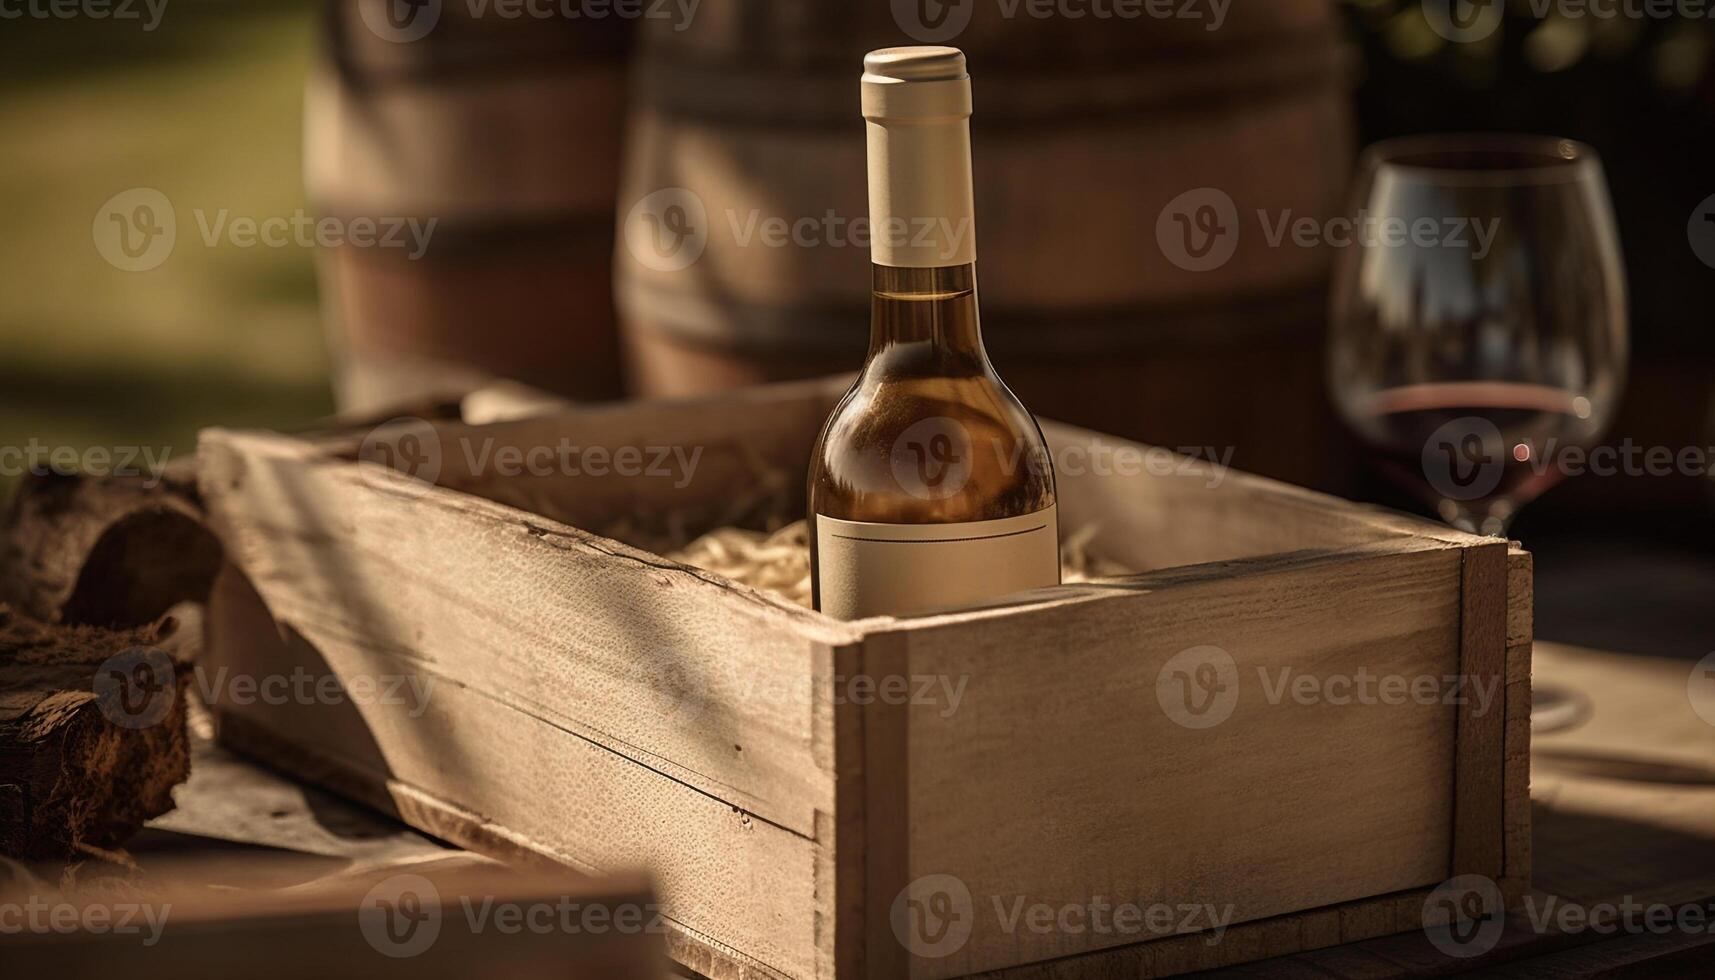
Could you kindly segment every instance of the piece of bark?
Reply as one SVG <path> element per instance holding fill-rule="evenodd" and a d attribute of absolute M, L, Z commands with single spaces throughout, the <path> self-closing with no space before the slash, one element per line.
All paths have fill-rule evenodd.
<path fill-rule="evenodd" d="M 130 628 L 154 622 L 180 601 L 205 599 L 223 555 L 218 540 L 206 527 L 196 489 L 194 457 L 174 460 L 154 476 L 100 476 L 55 472 L 30 475 L 20 486 L 9 510 L 0 544 L 0 598 L 26 615 L 45 622 Z"/>
<path fill-rule="evenodd" d="M 88 849 L 118 847 L 148 820 L 173 808 L 172 788 L 188 777 L 190 756 L 185 710 L 190 648 L 201 630 L 181 619 L 197 614 L 184 608 L 150 626 L 127 630 L 45 624 L 0 604 L 0 856 L 25 860 L 50 860 L 70 857 Z"/>

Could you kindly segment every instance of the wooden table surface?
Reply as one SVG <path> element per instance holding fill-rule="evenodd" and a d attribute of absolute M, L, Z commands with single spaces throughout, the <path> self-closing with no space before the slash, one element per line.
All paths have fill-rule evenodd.
<path fill-rule="evenodd" d="M 1715 923 L 1698 931 L 1630 934 L 1536 926 L 1531 913 L 1632 903 L 1715 908 L 1715 676 L 1694 675 L 1687 661 L 1623 655 L 1539 642 L 1535 654 L 1535 684 L 1567 687 L 1589 697 L 1588 716 L 1576 727 L 1534 738 L 1532 770 L 1534 885 L 1530 907 L 1512 913 L 1494 949 L 1481 956 L 1457 960 L 1438 951 L 1420 931 L 1202 974 L 1215 977 L 1392 978 L 1461 975 L 1545 978 L 1715 976 Z M 234 875 L 243 878 L 245 868 L 294 869 L 287 884 L 384 866 L 483 859 L 450 849 L 381 816 L 248 763 L 211 743 L 205 729 L 197 738 L 192 779 L 178 791 L 179 809 L 155 821 L 133 842 L 132 854 L 143 868 L 192 856 L 293 856 L 293 862 L 233 860 Z M 1701 686 L 1708 722 L 1693 709 L 1693 683 Z M 231 883 L 268 887 L 262 879 Z"/>

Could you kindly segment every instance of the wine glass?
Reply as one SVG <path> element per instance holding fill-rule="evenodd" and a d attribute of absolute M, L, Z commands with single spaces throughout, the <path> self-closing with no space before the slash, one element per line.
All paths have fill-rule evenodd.
<path fill-rule="evenodd" d="M 1364 155 L 1354 205 L 1352 247 L 1341 249 L 1336 265 L 1329 366 L 1332 397 L 1346 423 L 1380 455 L 1383 469 L 1455 526 L 1475 533 L 1502 536 L 1516 511 L 1560 480 L 1559 458 L 1571 449 L 1586 449 L 1600 436 L 1621 394 L 1627 359 L 1627 321 L 1624 274 L 1602 166 L 1593 150 L 1570 140 L 1522 136 L 1414 136 L 1377 144 Z"/>
<path fill-rule="evenodd" d="M 1331 396 L 1343 419 L 1372 450 L 1386 475 L 1424 499 L 1448 523 L 1470 532 L 1503 537 L 1516 512 L 1560 480 L 1565 453 L 1585 450 L 1600 437 L 1622 393 L 1628 355 L 1626 289 L 1613 215 L 1601 163 L 1591 147 L 1566 139 L 1502 135 L 1431 135 L 1387 141 L 1365 151 L 1352 209 L 1356 232 L 1337 256 L 1328 365 Z M 1542 688 L 1532 720 L 1542 726 L 1551 713 L 1582 712 L 1570 697 Z"/>

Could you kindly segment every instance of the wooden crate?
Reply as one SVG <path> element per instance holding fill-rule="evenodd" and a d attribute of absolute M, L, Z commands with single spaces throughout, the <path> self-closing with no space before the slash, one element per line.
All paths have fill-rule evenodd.
<path fill-rule="evenodd" d="M 1155 977 L 1417 928 L 1428 891 L 1454 874 L 1485 874 L 1515 898 L 1527 882 L 1530 556 L 1505 544 L 1160 453 L 1135 474 L 1094 464 L 1143 447 L 1058 425 L 1045 426 L 1059 463 L 1063 534 L 1095 523 L 1099 552 L 1139 574 L 1029 593 L 979 609 L 912 619 L 841 622 L 585 529 L 624 526 L 633 539 L 676 522 L 715 522 L 739 500 L 761 496 L 798 509 L 808 451 L 843 382 L 761 388 L 701 402 L 627 404 L 481 426 L 419 422 L 380 430 L 366 441 L 438 481 L 434 487 L 366 461 L 355 436 L 303 439 L 259 432 L 210 431 L 201 439 L 201 489 L 231 563 L 214 588 L 206 673 L 335 676 L 353 684 L 351 699 L 213 698 L 223 740 L 274 764 L 400 814 L 413 825 L 479 851 L 597 871 L 634 866 L 651 869 L 670 917 L 669 951 L 683 964 L 713 977 Z M 583 447 L 677 447 L 701 453 L 693 473 L 507 475 L 499 461 L 560 444 Z M 1232 916 L 1219 936 L 1202 920 L 1156 918 L 1131 931 L 1036 927 L 1011 911 L 1126 904 L 1209 905 Z M 1365 678 L 1467 678 L 1495 695 L 1492 702 L 1335 703 L 1333 682 Z M 1229 716 L 1214 726 L 1174 700 L 1203 662 L 1237 682 Z M 357 697 L 359 685 L 405 677 L 434 686 L 425 698 Z M 1311 678 L 1321 698 L 1279 693 L 1280 670 Z M 912 925 L 969 929 L 962 942 Z M 912 901 L 929 901 L 936 918 L 912 920 Z M 961 691 L 929 697 L 923 679 Z"/>

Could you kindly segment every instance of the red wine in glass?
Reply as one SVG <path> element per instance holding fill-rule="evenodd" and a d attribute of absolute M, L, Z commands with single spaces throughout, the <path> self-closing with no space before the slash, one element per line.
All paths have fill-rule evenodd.
<path fill-rule="evenodd" d="M 1591 406 L 1587 396 L 1553 386 L 1513 382 L 1441 382 L 1394 387 L 1374 393 L 1351 421 L 1377 453 L 1378 467 L 1401 488 L 1424 499 L 1448 523 L 1472 533 L 1503 535 L 1514 512 L 1559 482 L 1564 475 L 1561 457 L 1570 449 L 1583 447 L 1590 428 Z"/>

